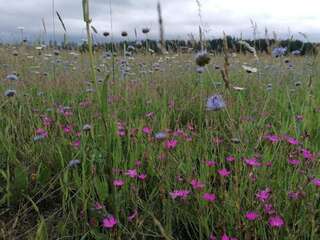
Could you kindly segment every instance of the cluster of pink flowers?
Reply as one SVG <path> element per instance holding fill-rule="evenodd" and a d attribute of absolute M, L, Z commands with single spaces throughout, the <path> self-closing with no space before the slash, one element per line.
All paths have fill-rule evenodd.
<path fill-rule="evenodd" d="M 185 199 L 186 199 L 190 193 L 190 191 L 189 190 L 181 189 L 179 190 L 174 190 L 174 191 L 169 193 L 173 200 L 174 199 L 178 198 Z"/>
<path fill-rule="evenodd" d="M 178 143 L 177 140 L 173 139 L 174 140 L 167 140 L 164 144 L 166 149 L 170 150 L 175 149 Z"/>
<path fill-rule="evenodd" d="M 126 135 L 126 129 L 124 123 L 120 122 L 118 122 L 117 125 L 118 133 L 117 131 L 118 135 L 118 136 L 123 137 Z"/>
<path fill-rule="evenodd" d="M 36 128 L 36 135 L 39 136 L 44 137 L 44 138 L 48 137 L 48 132 L 42 128 L 38 128 L 37 130 Z"/>

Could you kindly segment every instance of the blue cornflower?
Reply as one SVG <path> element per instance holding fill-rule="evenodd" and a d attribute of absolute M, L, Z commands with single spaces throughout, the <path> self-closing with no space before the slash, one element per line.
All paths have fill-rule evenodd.
<path fill-rule="evenodd" d="M 280 57 L 284 55 L 285 55 L 286 51 L 287 51 L 287 47 L 283 48 L 284 47 L 277 47 L 279 48 L 274 48 L 272 51 L 272 56 L 277 57 L 275 58 Z"/>
<path fill-rule="evenodd" d="M 33 137 L 33 141 L 36 142 L 41 140 L 45 138 L 45 136 L 43 135 L 35 135 L 37 136 Z"/>
<path fill-rule="evenodd" d="M 155 137 L 157 140 L 161 140 L 166 138 L 167 136 L 168 135 L 164 132 L 159 132 L 155 134 Z"/>
<path fill-rule="evenodd" d="M 18 80 L 18 76 L 15 74 L 10 74 L 6 76 L 6 80 L 13 81 L 17 81 Z"/>
<path fill-rule="evenodd" d="M 221 95 L 214 95 L 210 97 L 209 97 L 207 101 L 207 110 L 211 111 L 215 111 L 220 110 L 226 107 L 226 105 Z"/>
<path fill-rule="evenodd" d="M 295 50 L 291 52 L 292 55 L 297 56 L 301 55 L 301 51 L 299 50 Z"/>
<path fill-rule="evenodd" d="M 16 95 L 16 90 L 9 89 L 5 91 L 4 95 L 7 97 L 12 97 Z"/>
<path fill-rule="evenodd" d="M 76 159 L 70 161 L 69 160 L 68 167 L 75 167 L 81 163 L 80 160 Z"/>

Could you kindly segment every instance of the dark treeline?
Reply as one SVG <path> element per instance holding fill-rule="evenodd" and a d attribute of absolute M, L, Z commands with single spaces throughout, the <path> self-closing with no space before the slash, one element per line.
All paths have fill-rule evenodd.
<path fill-rule="evenodd" d="M 255 40 L 244 40 L 248 43 L 255 48 L 257 52 L 271 54 L 272 49 L 276 47 L 286 47 L 289 53 L 295 50 L 300 50 L 302 55 L 315 53 L 316 50 L 315 45 L 317 44 L 309 42 L 303 42 L 299 40 L 285 40 L 277 41 L 273 39 L 268 40 L 264 39 L 259 39 Z M 165 43 L 165 49 L 170 52 L 196 52 L 200 50 L 201 46 L 200 42 L 196 41 L 186 40 L 166 40 Z M 123 51 L 123 44 L 126 44 L 126 46 L 133 46 L 137 52 L 140 48 L 145 50 L 146 46 L 153 51 L 157 53 L 160 52 L 159 42 L 154 40 L 148 40 L 148 43 L 146 45 L 146 41 L 137 42 L 135 41 L 114 43 L 114 51 Z M 216 53 L 221 53 L 223 50 L 223 39 L 212 39 L 204 42 L 205 49 L 209 52 Z M 227 37 L 228 45 L 229 49 L 234 52 L 247 54 L 248 52 L 245 46 L 244 46 L 239 43 L 240 39 L 231 37 Z M 112 48 L 112 44 L 109 42 L 105 43 L 98 43 L 94 45 L 95 50 L 103 50 L 110 51 Z M 85 43 L 79 47 L 81 51 L 86 51 L 87 47 Z"/>
<path fill-rule="evenodd" d="M 257 52 L 271 54 L 272 49 L 276 47 L 286 47 L 288 53 L 297 50 L 301 51 L 301 55 L 316 53 L 316 47 L 318 44 L 309 42 L 305 42 L 298 40 L 281 40 L 277 41 L 273 39 L 258 39 L 256 40 L 244 40 L 257 50 Z M 151 52 L 159 53 L 160 49 L 159 42 L 154 40 L 133 41 L 119 42 L 112 43 L 108 40 L 104 43 L 100 42 L 94 44 L 94 51 L 111 51 L 113 45 L 113 51 L 118 52 L 123 52 L 123 45 L 126 44 L 127 48 L 130 46 L 131 51 L 145 51 L 147 45 Z M 201 49 L 201 45 L 199 41 L 191 40 L 165 40 L 165 50 L 171 52 L 180 52 L 184 53 L 191 52 L 196 52 Z M 55 41 L 49 41 L 48 47 L 50 48 L 72 50 L 78 50 L 81 52 L 87 51 L 87 46 L 86 42 L 80 44 L 75 42 L 59 43 Z M 205 48 L 208 52 L 217 53 L 221 53 L 223 49 L 223 39 L 213 39 L 204 41 Z M 230 51 L 244 54 L 248 53 L 248 49 L 239 43 L 241 39 L 228 36 L 227 40 Z"/>

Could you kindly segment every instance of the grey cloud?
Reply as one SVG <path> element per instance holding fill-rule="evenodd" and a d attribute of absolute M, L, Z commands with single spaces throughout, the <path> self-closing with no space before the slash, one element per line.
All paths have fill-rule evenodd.
<path fill-rule="evenodd" d="M 250 21 L 250 17 L 257 21 L 262 34 L 265 26 L 272 30 L 275 29 L 281 32 L 285 35 L 289 25 L 293 31 L 301 31 L 308 32 L 313 39 L 318 39 L 317 28 L 311 23 L 320 19 L 313 16 L 307 16 L 302 19 L 294 18 L 273 19 L 270 14 L 250 12 L 246 14 L 239 12 L 235 9 L 222 8 L 214 3 L 209 4 L 208 0 L 203 0 L 202 9 L 202 14 L 203 22 L 208 32 L 208 37 L 220 37 L 223 31 L 235 35 L 240 35 L 241 31 L 246 36 L 251 36 Z M 0 0 L 0 38 L 10 40 L 15 40 L 19 39 L 19 33 L 15 27 L 24 25 L 26 34 L 30 36 L 38 36 L 43 30 L 41 20 L 44 17 L 49 34 L 52 32 L 52 4 L 51 0 L 11 0 L 10 2 L 6 0 Z M 158 36 L 157 14 L 156 8 L 157 0 L 112 0 L 113 12 L 113 32 L 115 36 L 120 36 L 120 32 L 124 30 L 129 31 L 129 38 L 134 38 L 134 29 L 137 28 L 141 38 L 141 28 L 146 26 L 151 28 L 150 37 L 155 38 Z M 197 35 L 199 22 L 198 11 L 195 0 L 161 0 L 165 27 L 165 36 L 169 38 L 178 37 L 185 37 L 190 33 Z M 55 0 L 55 8 L 62 16 L 70 36 L 85 37 L 83 29 L 85 25 L 82 19 L 82 0 Z M 109 0 L 90 0 L 90 13 L 93 20 L 93 24 L 100 32 L 105 31 L 110 31 Z M 62 29 L 57 18 L 55 22 L 57 35 L 62 34 Z M 207 4 L 214 6 L 208 11 Z"/>

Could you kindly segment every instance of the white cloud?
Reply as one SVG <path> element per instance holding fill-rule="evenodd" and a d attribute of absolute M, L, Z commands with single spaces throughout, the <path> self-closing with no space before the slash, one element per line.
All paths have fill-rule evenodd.
<path fill-rule="evenodd" d="M 209 37 L 215 36 L 219 37 L 223 31 L 237 36 L 242 32 L 247 36 L 251 36 L 250 19 L 256 21 L 262 36 L 266 26 L 270 32 L 274 30 L 286 37 L 289 26 L 292 33 L 304 32 L 308 34 L 312 40 L 320 40 L 318 32 L 320 32 L 320 16 L 317 11 L 320 5 L 317 0 L 270 0 L 266 1 L 248 0 L 228 0 L 224 1 L 208 0 L 200 0 L 203 23 L 208 31 Z M 41 17 L 44 17 L 48 31 L 52 31 L 52 0 L 0 0 L 0 38 L 6 36 L 17 40 L 19 36 L 16 26 L 25 26 L 25 33 L 39 34 L 42 29 Z M 154 37 L 158 36 L 157 16 L 156 7 L 157 0 L 112 0 L 113 8 L 113 28 L 115 36 L 119 36 L 121 31 L 125 30 L 129 32 L 130 38 L 134 37 L 134 28 L 140 29 L 145 26 L 152 27 L 150 35 Z M 191 32 L 197 34 L 199 22 L 196 0 L 161 0 L 166 37 L 184 37 Z M 83 30 L 84 24 L 82 20 L 82 8 L 80 0 L 55 0 L 55 8 L 61 14 L 70 35 L 84 36 Z M 92 21 L 93 25 L 101 32 L 106 30 L 110 31 L 110 20 L 108 4 L 109 0 L 90 0 Z M 62 29 L 57 18 L 56 20 L 56 29 L 58 33 L 62 33 Z"/>

